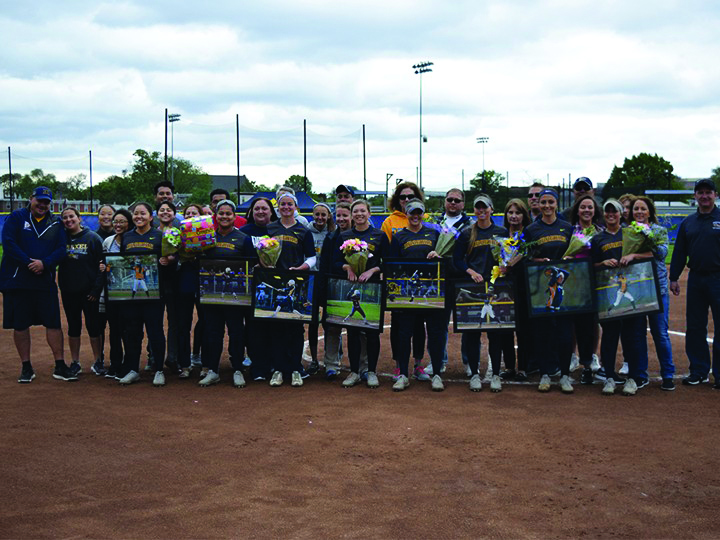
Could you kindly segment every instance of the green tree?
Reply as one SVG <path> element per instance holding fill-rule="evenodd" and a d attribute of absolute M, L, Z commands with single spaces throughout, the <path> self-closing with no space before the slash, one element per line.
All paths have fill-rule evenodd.
<path fill-rule="evenodd" d="M 643 194 L 648 190 L 680 190 L 685 188 L 673 172 L 674 168 L 671 163 L 656 154 L 652 155 L 645 153 L 641 153 L 630 158 L 625 158 L 622 168 L 614 166 L 603 192 L 603 197 L 618 196 L 626 191 L 636 194 Z M 688 197 L 676 196 L 672 197 L 666 196 L 657 197 L 667 200 L 683 200 Z"/>
<path fill-rule="evenodd" d="M 720 185 L 720 167 L 718 167 L 714 169 L 713 168 L 711 177 L 709 178 L 715 182 L 716 186 Z"/>
<path fill-rule="evenodd" d="M 466 196 L 466 200 L 472 206 L 472 199 L 479 193 L 484 193 L 490 196 L 493 201 L 495 211 L 501 212 L 505 205 L 508 199 L 508 190 L 505 184 L 506 180 L 504 175 L 493 170 L 486 170 L 484 173 L 484 184 L 483 181 L 483 172 L 479 172 L 470 182 L 470 188 Z"/>
<path fill-rule="evenodd" d="M 284 185 L 292 188 L 296 191 L 305 191 L 309 194 L 312 193 L 312 184 L 309 179 L 305 180 L 305 177 L 301 175 L 292 175 L 282 184 L 276 184 L 275 191 L 280 187 Z"/>

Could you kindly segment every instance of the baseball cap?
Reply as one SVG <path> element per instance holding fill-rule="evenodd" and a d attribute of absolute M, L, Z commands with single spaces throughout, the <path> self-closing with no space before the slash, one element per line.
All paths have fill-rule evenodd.
<path fill-rule="evenodd" d="M 575 180 L 575 181 L 573 185 L 573 189 L 577 188 L 578 184 L 583 183 L 585 183 L 588 187 L 588 189 L 593 189 L 593 185 L 591 180 L 589 178 L 585 177 L 580 177 Z"/>
<path fill-rule="evenodd" d="M 37 199 L 42 200 L 52 201 L 52 193 L 50 189 L 44 186 L 38 186 L 33 192 L 32 197 Z"/>
<path fill-rule="evenodd" d="M 482 203 L 487 207 L 494 208 L 492 201 L 490 197 L 484 194 L 478 194 L 474 199 L 473 204 L 474 208 L 478 203 Z"/>
<path fill-rule="evenodd" d="M 615 199 L 610 198 L 603 205 L 603 210 L 608 211 L 606 207 L 611 206 L 614 211 L 621 214 L 623 213 L 623 207 L 621 203 Z"/>
<path fill-rule="evenodd" d="M 405 209 L 405 213 L 408 215 L 414 211 L 419 209 L 423 214 L 425 211 L 425 207 L 422 201 L 418 199 L 411 199 L 406 205 Z"/>
<path fill-rule="evenodd" d="M 714 191 L 716 191 L 716 187 L 714 181 L 710 179 L 701 179 L 696 182 L 694 186 L 694 191 L 699 191 L 697 190 L 703 188 L 708 188 Z"/>
<path fill-rule="evenodd" d="M 347 192 L 348 193 L 352 196 L 354 197 L 354 191 L 348 186 L 343 184 L 339 184 L 341 185 L 338 185 L 335 191 L 336 194 L 343 192 Z"/>

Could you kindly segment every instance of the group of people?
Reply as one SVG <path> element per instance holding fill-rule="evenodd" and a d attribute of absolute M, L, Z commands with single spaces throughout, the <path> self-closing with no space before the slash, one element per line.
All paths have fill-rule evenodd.
<path fill-rule="evenodd" d="M 201 387 L 218 384 L 226 330 L 234 387 L 246 386 L 245 375 L 278 387 L 288 380 L 292 386 L 302 386 L 304 378 L 320 371 L 317 324 L 307 326 L 311 364 L 302 366 L 306 327 L 297 321 L 256 319 L 244 307 L 199 304 L 199 258 L 178 258 L 175 254 L 160 256 L 161 300 L 139 302 L 114 302 L 105 297 L 103 253 L 160 254 L 163 232 L 183 219 L 207 213 L 203 206 L 189 203 L 179 215 L 170 181 L 155 185 L 155 206 L 140 201 L 127 210 L 105 205 L 98 210 L 99 230 L 85 229 L 76 208 L 64 208 L 59 219 L 48 211 L 53 194 L 46 187 L 35 188 L 28 206 L 9 215 L 2 232 L 4 250 L 0 274 L 5 328 L 11 329 L 22 366 L 19 382 L 30 383 L 35 376 L 30 357 L 30 325 L 43 325 L 55 360 L 54 378 L 67 381 L 78 380 L 83 314 L 93 356 L 92 372 L 130 385 L 140 379 L 143 338 L 147 334 L 148 365 L 155 386 L 166 385 L 166 372 L 186 380 L 197 367 Z M 472 200 L 474 218 L 464 213 L 465 195 L 461 189 L 448 190 L 440 223 L 459 232 L 447 264 L 451 276 L 467 276 L 477 283 L 492 282 L 496 238 L 521 234 L 530 247 L 503 266 L 503 275 L 521 277 L 526 261 L 561 261 L 575 232 L 594 230 L 590 247 L 574 256 L 589 258 L 596 267 L 621 267 L 646 258 L 655 266 L 660 286 L 661 312 L 598 322 L 595 314 L 568 316 L 562 312 L 535 320 L 528 312 L 524 279 L 515 279 L 515 330 L 487 331 L 491 390 L 499 393 L 505 380 L 525 381 L 534 372 L 540 373 L 538 391 L 549 392 L 553 376 L 559 376 L 559 387 L 565 394 L 574 392 L 570 373 L 582 365 L 581 384 L 604 380 L 602 394 L 610 395 L 621 385 L 623 394 L 632 395 L 649 383 L 646 328 L 649 323 L 660 366 L 663 390 L 673 390 L 675 370 L 668 330 L 669 293 L 680 294 L 679 276 L 688 265 L 686 349 L 691 373 L 682 382 L 691 386 L 706 382 L 712 366 L 716 389 L 720 389 L 720 341 L 713 344 L 712 362 L 706 340 L 709 309 L 720 309 L 720 211 L 715 207 L 716 191 L 712 180 L 701 180 L 694 186 L 697 211 L 680 224 L 668 278 L 666 229 L 659 224 L 652 199 L 630 195 L 598 203 L 590 179 L 582 177 L 574 181 L 572 206 L 560 212 L 558 192 L 536 182 L 529 189 L 527 201 L 513 198 L 504 206 L 502 227 L 493 222 L 494 205 L 490 197 L 481 193 Z M 275 266 L 284 270 L 312 270 L 361 283 L 382 280 L 384 258 L 432 259 L 440 256 L 436 250 L 440 232 L 429 225 L 421 189 L 411 181 L 398 184 L 389 201 L 391 213 L 378 229 L 372 223 L 370 205 L 345 185 L 337 186 L 335 208 L 323 202 L 314 205 L 311 223 L 301 216 L 293 189 L 281 187 L 274 200 L 255 196 L 243 218 L 225 190 L 214 190 L 209 197 L 217 241 L 203 256 L 217 259 L 254 256 L 263 236 L 281 239 L 281 251 Z M 404 391 L 412 380 L 429 381 L 432 391 L 444 390 L 450 311 L 446 309 L 391 311 L 390 350 L 395 366 L 393 390 Z M 380 385 L 377 370 L 381 340 L 377 330 L 354 327 L 346 329 L 350 373 L 341 384 L 348 388 L 363 382 L 373 389 Z M 462 332 L 461 355 L 472 391 L 481 391 L 480 360 L 480 330 Z M 324 376 L 331 380 L 339 375 L 344 348 L 339 325 L 325 324 L 324 329 Z M 623 227 L 632 222 L 648 226 L 661 240 L 648 251 L 623 256 Z M 339 247 L 352 238 L 366 242 L 371 255 L 363 272 L 357 275 Z M 66 364 L 57 290 L 59 285 L 66 320 L 71 362 Z M 618 344 L 622 343 L 623 367 L 616 371 Z M 422 365 L 427 350 L 431 364 Z"/>

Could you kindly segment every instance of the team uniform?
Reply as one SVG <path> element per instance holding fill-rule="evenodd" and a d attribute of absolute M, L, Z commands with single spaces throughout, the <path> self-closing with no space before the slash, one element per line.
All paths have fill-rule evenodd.
<path fill-rule="evenodd" d="M 123 332 L 121 309 L 116 303 L 108 302 L 104 291 L 103 290 L 100 302 L 102 310 L 104 306 L 104 313 L 105 319 L 109 328 L 110 358 L 110 365 L 105 377 L 114 378 L 120 373 L 123 360 L 123 344 L 122 340 Z M 116 235 L 111 235 L 103 241 L 102 245 L 104 253 L 120 253 L 121 246 Z M 110 279 L 111 275 L 107 269 L 105 275 L 106 279 Z M 101 321 L 101 333 L 105 332 Z"/>

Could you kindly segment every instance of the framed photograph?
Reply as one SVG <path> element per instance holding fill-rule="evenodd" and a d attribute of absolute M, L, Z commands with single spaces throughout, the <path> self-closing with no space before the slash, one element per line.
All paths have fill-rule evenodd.
<path fill-rule="evenodd" d="M 591 259 L 570 259 L 561 261 L 539 262 L 527 262 L 526 267 L 526 276 L 530 317 L 538 317 L 587 313 L 595 311 L 594 295 L 594 275 Z"/>
<path fill-rule="evenodd" d="M 488 282 L 475 283 L 472 279 L 458 279 L 453 282 L 453 291 L 454 305 L 453 310 L 454 332 L 475 331 L 481 330 L 486 331 L 515 328 L 515 289 L 513 280 L 509 278 L 498 278 L 493 285 Z"/>
<path fill-rule="evenodd" d="M 252 303 L 252 290 L 253 268 L 258 260 L 253 258 L 216 259 L 212 258 L 204 259 L 200 258 L 199 263 L 199 300 L 201 304 L 214 305 L 226 305 L 250 307 Z"/>
<path fill-rule="evenodd" d="M 384 324 L 384 292 L 385 288 L 383 282 L 352 282 L 344 278 L 334 277 L 327 277 L 326 300 L 323 310 L 323 322 L 329 323 L 341 326 L 382 332 Z"/>
<path fill-rule="evenodd" d="M 661 311 L 661 305 L 657 275 L 651 259 L 636 261 L 623 268 L 616 268 L 600 267 L 595 270 L 595 293 L 598 310 L 598 318 L 600 322 L 643 314 L 651 314 Z"/>
<path fill-rule="evenodd" d="M 271 320 L 296 321 L 305 323 L 318 322 L 318 311 L 316 295 L 317 289 L 317 272 L 281 270 L 270 268 L 255 267 L 253 275 L 253 287 L 252 308 L 255 317 Z"/>
<path fill-rule="evenodd" d="M 127 254 L 105 254 L 105 263 L 107 267 L 106 294 L 107 300 L 113 302 L 119 301 L 130 302 L 136 302 L 160 299 L 160 282 L 158 254 L 129 253 Z"/>
<path fill-rule="evenodd" d="M 446 307 L 445 290 L 446 286 L 445 273 L 445 261 L 439 258 L 432 259 L 386 258 L 383 263 L 383 269 L 386 288 L 386 307 L 391 310 L 408 309 L 441 309 Z"/>

